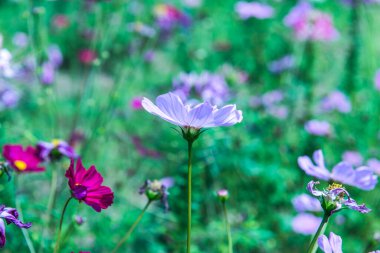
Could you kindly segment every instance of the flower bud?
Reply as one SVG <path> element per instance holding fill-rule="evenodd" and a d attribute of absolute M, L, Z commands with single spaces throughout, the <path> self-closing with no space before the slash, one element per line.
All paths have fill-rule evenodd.
<path fill-rule="evenodd" d="M 80 226 L 85 222 L 85 220 L 82 216 L 76 215 L 75 214 L 74 220 L 77 225 Z"/>
<path fill-rule="evenodd" d="M 228 190 L 224 189 L 220 189 L 217 193 L 217 195 L 220 201 L 225 202 L 229 197 L 229 195 Z"/>

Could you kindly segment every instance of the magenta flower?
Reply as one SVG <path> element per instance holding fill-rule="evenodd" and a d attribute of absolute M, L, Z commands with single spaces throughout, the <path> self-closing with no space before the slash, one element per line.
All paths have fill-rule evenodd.
<path fill-rule="evenodd" d="M 291 226 L 292 226 L 293 231 L 299 234 L 307 235 L 311 235 L 315 233 L 317 230 L 322 220 L 323 219 L 312 214 L 306 213 L 300 213 L 295 216 L 292 220 Z"/>
<path fill-rule="evenodd" d="M 3 248 L 6 242 L 5 231 L 5 225 L 3 219 L 6 221 L 7 225 L 11 224 L 12 223 L 19 227 L 20 228 L 29 228 L 33 225 L 30 223 L 24 223 L 19 220 L 18 217 L 19 216 L 17 210 L 14 208 L 5 207 L 4 205 L 0 205 L 0 248 Z"/>
<path fill-rule="evenodd" d="M 72 158 L 70 166 L 66 172 L 65 176 L 69 179 L 68 183 L 72 193 L 72 197 L 80 201 L 84 201 L 88 205 L 92 207 L 95 211 L 99 212 L 103 209 L 107 209 L 113 202 L 114 194 L 110 188 L 106 186 L 102 186 L 103 178 L 93 165 L 87 170 L 83 167 L 81 159 L 78 159 L 75 170 L 74 167 L 74 161 Z"/>
<path fill-rule="evenodd" d="M 95 52 L 90 49 L 84 49 L 79 52 L 78 57 L 81 63 L 88 65 L 92 63 L 97 57 L 97 56 L 96 52 Z"/>
<path fill-rule="evenodd" d="M 71 159 L 77 159 L 79 156 L 71 146 L 66 142 L 62 140 L 56 139 L 55 139 L 51 141 L 53 142 L 44 142 L 42 141 L 37 144 L 37 153 L 40 158 L 45 161 L 48 160 L 55 160 L 59 159 L 63 156 L 65 156 Z"/>
<path fill-rule="evenodd" d="M 302 156 L 298 158 L 298 164 L 301 169 L 305 171 L 305 173 L 309 175 L 325 181 L 332 181 L 353 186 L 363 190 L 370 190 L 374 189 L 377 183 L 377 177 L 370 168 L 366 166 L 362 166 L 354 170 L 352 166 L 346 162 L 341 162 L 334 166 L 331 172 L 327 170 L 325 164 L 323 154 L 321 150 L 318 150 L 313 153 L 313 159 L 315 163 L 314 165 L 310 158 L 306 156 Z"/>
<path fill-rule="evenodd" d="M 175 125 L 185 128 L 191 128 L 196 129 L 209 128 L 221 126 L 231 126 L 242 121 L 243 118 L 242 111 L 236 109 L 236 105 L 227 105 L 219 109 L 215 106 L 213 106 L 206 102 L 191 107 L 187 105 L 184 105 L 179 96 L 173 93 L 167 93 L 157 97 L 155 106 L 149 99 L 143 97 L 142 105 L 146 111 L 163 119 Z"/>
<path fill-rule="evenodd" d="M 21 173 L 28 172 L 40 172 L 45 170 L 45 168 L 39 165 L 42 161 L 38 156 L 35 148 L 29 146 L 25 149 L 20 145 L 5 145 L 3 148 L 3 156 L 7 161 L 12 168 Z"/>
<path fill-rule="evenodd" d="M 341 237 L 337 235 L 332 232 L 331 231 L 328 239 L 325 235 L 318 236 L 318 245 L 321 250 L 326 253 L 342 253 L 342 241 Z"/>
<path fill-rule="evenodd" d="M 57 28 L 59 29 L 63 29 L 69 26 L 69 20 L 66 16 L 62 14 L 57 14 L 59 15 L 55 15 L 53 18 L 52 24 Z"/>
<path fill-rule="evenodd" d="M 331 134 L 331 128 L 330 124 L 327 121 L 311 120 L 307 122 L 306 123 L 304 127 L 306 131 L 310 134 L 318 136 L 326 136 Z"/>
<path fill-rule="evenodd" d="M 132 109 L 137 110 L 139 110 L 143 108 L 142 105 L 142 98 L 140 97 L 135 97 L 131 100 L 130 104 Z"/>
<path fill-rule="evenodd" d="M 351 198 L 348 192 L 339 184 L 334 183 L 330 184 L 328 188 L 321 191 L 315 188 L 315 184 L 316 186 L 320 182 L 310 181 L 307 186 L 307 190 L 313 195 L 320 198 L 322 208 L 323 208 L 326 214 L 331 215 L 335 213 L 344 209 L 351 209 L 357 211 L 361 213 L 367 213 L 371 211 L 370 209 L 364 205 L 366 204 L 358 205 L 355 200 Z"/>
<path fill-rule="evenodd" d="M 256 2 L 251 2 L 239 1 L 235 6 L 235 10 L 239 17 L 244 20 L 248 19 L 252 17 L 259 19 L 266 19 L 270 18 L 274 15 L 274 11 L 272 7 L 269 5 Z"/>
<path fill-rule="evenodd" d="M 156 17 L 156 21 L 159 27 L 164 30 L 170 30 L 174 28 L 175 26 L 180 25 L 185 27 L 190 25 L 190 18 L 184 13 L 180 11 L 180 10 L 173 6 L 168 4 L 157 4 L 154 9 L 154 13 Z"/>

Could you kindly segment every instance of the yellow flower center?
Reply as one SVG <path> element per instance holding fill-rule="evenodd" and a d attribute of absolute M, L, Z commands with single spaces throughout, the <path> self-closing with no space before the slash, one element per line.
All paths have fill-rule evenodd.
<path fill-rule="evenodd" d="M 150 186 L 152 190 L 157 191 L 161 190 L 162 184 L 160 181 L 156 180 L 154 180 L 151 184 Z"/>
<path fill-rule="evenodd" d="M 14 160 L 14 165 L 18 170 L 23 171 L 27 168 L 27 164 L 25 162 L 20 160 L 16 160 L 15 162 Z"/>
<path fill-rule="evenodd" d="M 334 189 L 340 188 L 344 188 L 342 184 L 337 183 L 333 182 L 335 183 L 330 184 L 327 189 L 330 191 Z"/>
<path fill-rule="evenodd" d="M 59 139 L 54 139 L 50 142 L 56 147 L 61 143 L 61 140 Z"/>

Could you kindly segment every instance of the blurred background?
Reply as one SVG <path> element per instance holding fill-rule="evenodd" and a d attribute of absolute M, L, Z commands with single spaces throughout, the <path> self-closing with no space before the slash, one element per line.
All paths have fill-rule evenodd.
<path fill-rule="evenodd" d="M 227 203 L 235 252 L 305 252 L 312 234 L 306 227 L 310 220 L 301 220 L 301 227 L 294 218 L 300 216 L 292 204 L 292 199 L 305 191 L 306 184 L 312 179 L 297 166 L 297 157 L 322 149 L 329 169 L 343 159 L 355 166 L 370 164 L 376 173 L 380 171 L 380 95 L 380 29 L 380 6 L 376 0 L 309 1 L 273 0 L 251 2 L 198 0 L 151 1 L 121 0 L 104 1 L 88 0 L 72 1 L 0 0 L 0 145 L 11 143 L 30 145 L 59 138 L 70 142 L 81 156 L 86 167 L 95 164 L 115 193 L 115 204 L 99 214 L 84 204 L 71 203 L 65 221 L 67 226 L 78 214 L 86 220 L 83 225 L 73 225 L 73 229 L 62 248 L 63 252 L 86 250 L 93 252 L 109 252 L 132 224 L 146 202 L 146 197 L 138 194 L 138 188 L 148 179 L 173 178 L 176 184 L 169 191 L 170 212 L 165 213 L 161 204 L 153 205 L 121 252 L 183 252 L 186 238 L 187 186 L 187 144 L 170 125 L 142 109 L 141 100 L 143 96 L 152 99 L 171 90 L 189 102 L 209 101 L 219 106 L 233 102 L 243 111 L 244 121 L 232 127 L 212 129 L 205 132 L 194 145 L 193 198 L 193 252 L 228 252 L 221 205 L 216 196 L 216 191 L 225 187 L 231 194 Z M 53 224 L 48 234 L 43 234 L 42 216 L 46 208 L 52 175 L 50 164 L 45 173 L 19 175 L 17 193 L 25 220 L 35 223 L 29 232 L 37 250 L 41 241 L 51 246 L 64 202 L 70 194 L 63 174 L 70 162 L 66 159 L 55 165 L 58 169 L 58 195 L 53 214 Z M 327 229 L 343 237 L 343 252 L 367 252 L 379 246 L 380 223 L 378 219 L 380 203 L 378 188 L 369 192 L 347 187 L 358 202 L 367 204 L 374 211 L 367 215 L 343 211 L 334 216 Z M 29 252 L 20 230 L 10 225 L 7 229 L 7 244 L 3 252 Z M 0 180 L 0 201 L 8 206 L 15 206 L 15 187 L 3 176 Z"/>

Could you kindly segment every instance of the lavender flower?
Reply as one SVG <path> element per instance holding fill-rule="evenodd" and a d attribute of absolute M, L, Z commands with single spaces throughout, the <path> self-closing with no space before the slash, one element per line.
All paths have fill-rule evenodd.
<path fill-rule="evenodd" d="M 287 55 L 277 60 L 271 62 L 268 67 L 271 72 L 277 74 L 281 73 L 294 67 L 295 61 L 294 57 L 291 55 Z"/>
<path fill-rule="evenodd" d="M 355 200 L 351 198 L 348 192 L 344 189 L 342 185 L 336 183 L 330 184 L 328 188 L 321 191 L 315 188 L 315 185 L 320 183 L 314 181 L 310 181 L 307 186 L 307 190 L 313 195 L 320 198 L 321 205 L 327 215 L 332 215 L 332 214 L 344 209 L 351 209 L 357 211 L 361 213 L 367 213 L 371 211 L 364 205 L 366 204 L 358 205 Z"/>
<path fill-rule="evenodd" d="M 284 95 L 282 91 L 280 90 L 273 90 L 268 92 L 267 92 L 262 95 L 261 99 L 261 103 L 266 107 L 270 107 L 275 104 L 280 102 L 284 99 Z"/>
<path fill-rule="evenodd" d="M 333 91 L 321 101 L 320 108 L 323 112 L 330 112 L 335 110 L 340 112 L 343 113 L 347 113 L 351 111 L 351 104 L 347 96 L 343 93 L 339 91 Z"/>
<path fill-rule="evenodd" d="M 227 105 L 219 109 L 215 106 L 211 106 L 211 103 L 205 102 L 191 107 L 183 104 L 179 96 L 173 93 L 167 93 L 157 97 L 155 106 L 149 99 L 143 97 L 142 105 L 146 111 L 163 119 L 175 125 L 185 128 L 201 129 L 202 128 L 209 128 L 221 126 L 231 126 L 242 121 L 242 111 L 236 109 L 236 105 Z"/>
<path fill-rule="evenodd" d="M 42 69 L 40 78 L 42 83 L 48 85 L 52 84 L 54 81 L 55 73 L 55 69 L 54 65 L 49 62 L 44 62 L 42 65 Z"/>
<path fill-rule="evenodd" d="M 325 181 L 330 181 L 338 182 L 356 187 L 363 190 L 373 190 L 377 183 L 377 177 L 369 167 L 362 166 L 354 170 L 352 166 L 346 162 L 341 162 L 334 166 L 331 172 L 327 170 L 325 164 L 323 155 L 321 150 L 318 150 L 313 153 L 313 159 L 315 163 L 314 165 L 310 158 L 306 156 L 298 157 L 298 164 L 301 169 L 305 171 L 305 173 L 309 175 Z"/>
<path fill-rule="evenodd" d="M 375 158 L 372 158 L 367 161 L 367 166 L 370 167 L 371 170 L 377 174 L 380 174 L 380 160 L 379 160 Z"/>
<path fill-rule="evenodd" d="M 325 235 L 318 236 L 318 245 L 321 250 L 326 253 L 342 253 L 342 241 L 341 237 L 337 235 L 332 232 L 331 231 L 328 239 Z"/>
<path fill-rule="evenodd" d="M 235 10 L 238 15 L 239 15 L 240 19 L 246 20 L 252 17 L 259 19 L 266 19 L 270 18 L 274 15 L 274 11 L 272 7 L 266 4 L 264 4 L 256 2 L 251 2 L 239 1 L 235 6 Z"/>
<path fill-rule="evenodd" d="M 0 111 L 1 111 L 8 108 L 12 108 L 16 107 L 20 99 L 20 93 L 16 90 L 9 86 L 4 86 L 6 87 L 0 87 Z"/>
<path fill-rule="evenodd" d="M 131 31 L 135 32 L 143 36 L 150 38 L 154 37 L 156 34 L 156 30 L 153 28 L 140 22 L 135 22 L 128 24 L 128 30 Z"/>
<path fill-rule="evenodd" d="M 0 47 L 0 77 L 3 76 L 7 78 L 9 78 L 13 77 L 14 73 L 14 72 L 13 68 L 11 64 L 12 56 L 10 52 L 6 49 L 1 49 Z"/>
<path fill-rule="evenodd" d="M 331 133 L 331 128 L 330 124 L 327 121 L 311 120 L 307 122 L 306 123 L 304 127 L 306 131 L 310 134 L 319 136 L 323 136 L 330 135 Z"/>
<path fill-rule="evenodd" d="M 380 0 L 361 0 L 361 3 L 366 4 L 376 4 L 380 3 Z M 348 5 L 352 5 L 353 1 L 354 0 L 341 0 L 342 3 Z"/>
<path fill-rule="evenodd" d="M 71 146 L 66 142 L 62 140 L 56 139 L 55 139 L 51 142 L 46 142 L 40 141 L 37 145 L 37 154 L 40 158 L 41 159 L 46 161 L 49 160 L 55 160 L 59 159 L 63 156 L 65 156 L 71 159 L 75 159 L 79 157 L 79 156 Z"/>
<path fill-rule="evenodd" d="M 314 234 L 317 230 L 322 220 L 323 219 L 312 214 L 306 213 L 301 213 L 297 215 L 292 219 L 292 223 L 291 225 L 294 232 L 305 235 L 310 235 Z"/>
<path fill-rule="evenodd" d="M 3 220 L 3 218 L 6 222 L 8 226 L 11 222 L 20 228 L 29 228 L 33 225 L 30 223 L 24 223 L 19 220 L 18 217 L 19 216 L 17 210 L 14 208 L 5 207 L 4 205 L 0 205 L 0 248 L 3 248 L 6 242 L 5 231 L 5 225 Z"/>
<path fill-rule="evenodd" d="M 343 153 L 342 157 L 343 161 L 344 161 L 352 165 L 353 166 L 360 166 L 363 162 L 363 158 L 360 153 L 359 153 L 355 151 L 347 151 Z"/>
<path fill-rule="evenodd" d="M 294 198 L 293 197 L 292 203 L 297 212 L 304 212 L 308 211 L 313 212 L 318 212 L 322 211 L 322 209 L 318 200 L 314 198 L 309 195 L 305 194 L 301 194 Z"/>
<path fill-rule="evenodd" d="M 47 50 L 48 59 L 49 63 L 50 63 L 55 67 L 53 68 L 58 68 L 63 62 L 63 57 L 62 53 L 60 49 L 57 45 L 50 45 Z"/>

